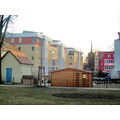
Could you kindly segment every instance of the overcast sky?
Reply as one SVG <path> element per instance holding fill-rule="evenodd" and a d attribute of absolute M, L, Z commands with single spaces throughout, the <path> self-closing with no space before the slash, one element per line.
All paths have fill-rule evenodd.
<path fill-rule="evenodd" d="M 22 32 L 23 30 L 27 30 L 39 32 L 43 32 L 46 35 L 53 39 L 57 40 L 61 40 L 66 46 L 77 48 L 83 51 L 85 54 L 90 51 L 90 45 L 92 40 L 93 45 L 93 49 L 106 50 L 112 50 L 111 48 L 113 45 L 114 39 L 118 38 L 117 32 L 120 31 L 120 4 L 119 0 L 38 0 L 20 1 L 10 0 L 15 4 L 10 5 L 8 4 L 6 8 L 13 14 L 17 14 L 19 16 L 18 17 L 15 22 L 13 32 Z M 4 0 L 3 4 L 5 4 L 7 0 Z"/>

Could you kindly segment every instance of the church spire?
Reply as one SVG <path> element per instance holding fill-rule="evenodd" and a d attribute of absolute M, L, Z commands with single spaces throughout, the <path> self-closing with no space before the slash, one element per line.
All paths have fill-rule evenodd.
<path fill-rule="evenodd" d="M 91 54 L 92 52 L 92 40 L 91 42 Z"/>

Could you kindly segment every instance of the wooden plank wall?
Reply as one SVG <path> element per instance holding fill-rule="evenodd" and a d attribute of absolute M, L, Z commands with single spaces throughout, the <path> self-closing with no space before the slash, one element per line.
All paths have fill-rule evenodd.
<path fill-rule="evenodd" d="M 67 69 L 68 70 L 63 70 L 55 72 L 52 72 L 52 79 L 51 83 L 53 83 L 50 85 L 54 86 L 58 86 L 69 87 L 92 87 L 92 73 L 84 72 L 75 70 Z M 83 78 L 83 76 L 86 76 L 86 78 Z"/>

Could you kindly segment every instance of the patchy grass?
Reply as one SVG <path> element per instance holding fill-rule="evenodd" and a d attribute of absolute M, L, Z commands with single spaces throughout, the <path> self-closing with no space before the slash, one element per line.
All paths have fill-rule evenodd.
<path fill-rule="evenodd" d="M 120 98 L 104 99 L 85 99 L 75 98 L 77 99 L 71 98 L 64 98 L 52 96 L 51 94 L 60 93 L 71 93 L 88 94 L 100 94 L 100 95 L 104 94 L 109 95 L 120 96 L 120 91 L 104 90 L 88 90 L 82 89 L 84 90 L 77 89 L 73 89 L 49 88 L 32 88 L 14 87 L 9 86 L 11 87 L 0 86 L 0 104 L 3 105 L 120 105 Z"/>

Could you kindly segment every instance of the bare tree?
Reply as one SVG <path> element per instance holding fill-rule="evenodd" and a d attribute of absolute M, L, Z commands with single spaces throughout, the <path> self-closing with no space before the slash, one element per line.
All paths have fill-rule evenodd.
<path fill-rule="evenodd" d="M 9 22 L 11 18 L 11 15 L 0 15 L 0 85 L 2 82 L 2 75 L 1 71 L 2 73 L 1 62 L 1 50 L 3 43 L 7 30 Z"/>
<path fill-rule="evenodd" d="M 109 44 L 109 49 L 110 51 L 114 51 L 114 44 L 113 42 L 110 46 Z"/>

